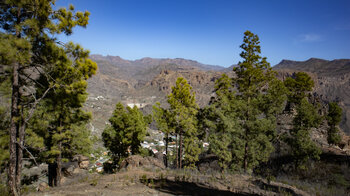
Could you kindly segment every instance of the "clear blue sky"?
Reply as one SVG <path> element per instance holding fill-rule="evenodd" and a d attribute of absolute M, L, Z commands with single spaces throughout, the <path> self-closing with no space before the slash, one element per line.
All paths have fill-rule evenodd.
<path fill-rule="evenodd" d="M 93 54 L 114 55 L 130 60 L 140 59 L 144 57 L 163 58 L 183 58 L 195 60 L 207 64 L 226 66 L 238 63 L 241 59 L 239 55 L 244 31 L 249 30 L 259 35 L 261 41 L 262 55 L 267 57 L 272 66 L 284 59 L 297 60 L 306 60 L 312 57 L 327 59 L 350 58 L 350 0 L 251 0 L 247 1 L 231 0 L 58 0 L 56 6 L 75 5 L 76 9 L 82 11 L 87 10 L 91 13 L 89 24 L 86 29 L 80 28 L 75 30 L 73 35 L 68 39 L 81 44 Z M 67 38 L 61 38 L 66 42 Z"/>

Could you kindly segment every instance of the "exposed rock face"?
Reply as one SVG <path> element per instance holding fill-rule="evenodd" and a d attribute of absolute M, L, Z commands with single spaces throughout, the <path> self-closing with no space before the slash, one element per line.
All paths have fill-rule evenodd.
<path fill-rule="evenodd" d="M 196 94 L 197 102 L 201 107 L 207 104 L 214 88 L 214 82 L 222 73 L 223 67 L 207 65 L 202 64 L 195 61 L 183 59 L 159 59 L 145 58 L 133 61 L 124 60 L 119 57 L 95 55 L 90 57 L 98 63 L 98 72 L 88 82 L 88 90 L 89 96 L 85 108 L 93 113 L 93 119 L 92 126 L 96 134 L 100 134 L 104 128 L 106 123 L 111 115 L 116 103 L 120 101 L 125 104 L 141 104 L 144 106 L 143 110 L 147 112 L 151 112 L 151 107 L 157 100 L 163 104 L 166 103 L 167 94 L 171 91 L 171 87 L 175 84 L 177 77 L 185 77 L 191 85 Z M 98 99 L 98 97 L 103 97 L 103 99 Z"/>
<path fill-rule="evenodd" d="M 139 155 L 132 155 L 125 159 L 120 165 L 120 169 L 126 168 L 124 169 L 130 170 L 142 167 L 143 168 L 154 168 L 165 169 L 165 165 L 164 165 L 163 161 L 153 157 L 143 157 Z"/>

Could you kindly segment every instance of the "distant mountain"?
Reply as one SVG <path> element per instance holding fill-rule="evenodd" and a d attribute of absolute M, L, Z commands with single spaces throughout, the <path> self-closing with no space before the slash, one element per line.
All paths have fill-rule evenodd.
<path fill-rule="evenodd" d="M 92 125 L 101 132 L 105 125 L 105 123 L 111 115 L 116 103 L 120 101 L 126 104 L 138 103 L 142 104 L 143 108 L 147 113 L 151 112 L 151 106 L 157 101 L 166 104 L 166 97 L 175 83 L 177 77 L 185 77 L 191 85 L 196 93 L 197 102 L 201 107 L 208 103 L 214 88 L 214 82 L 223 72 L 226 68 L 219 66 L 202 64 L 196 61 L 179 58 L 173 59 L 164 59 L 144 58 L 132 61 L 123 59 L 118 56 L 113 56 L 91 55 L 90 58 L 98 64 L 98 73 L 88 80 L 88 88 L 89 98 L 86 104 L 86 108 L 93 113 L 94 116 Z"/>
<path fill-rule="evenodd" d="M 98 63 L 98 73 L 88 80 L 88 88 L 89 98 L 85 107 L 94 114 L 92 125 L 101 132 L 112 113 L 116 103 L 120 101 L 125 104 L 140 104 L 145 112 L 151 112 L 152 106 L 157 100 L 166 106 L 166 98 L 175 82 L 177 77 L 185 77 L 194 89 L 197 101 L 200 106 L 205 106 L 209 101 L 213 93 L 215 82 L 224 72 L 232 76 L 232 68 L 238 65 L 233 65 L 227 68 L 216 66 L 202 64 L 196 61 L 178 58 L 174 59 L 164 59 L 144 58 L 132 61 L 123 59 L 117 56 L 113 56 L 91 55 L 91 59 Z M 278 76 L 283 79 L 292 75 L 298 71 L 307 71 L 315 81 L 315 92 L 325 101 L 339 101 L 344 111 L 341 127 L 346 133 L 350 134 L 350 60 L 345 59 L 330 61 L 312 58 L 306 61 L 298 61 L 284 60 L 272 68 L 279 73 Z"/>
<path fill-rule="evenodd" d="M 282 75 L 286 75 L 291 74 L 294 72 L 301 71 L 308 72 L 313 78 L 315 82 L 315 87 L 314 91 L 321 96 L 323 100 L 330 102 L 334 101 L 338 101 L 343 109 L 343 118 L 341 124 L 341 128 L 348 134 L 350 134 L 350 59 L 339 59 L 330 61 L 321 59 L 313 58 L 308 59 L 310 60 L 303 61 L 299 61 L 283 60 L 272 68 L 277 71 Z"/>
<path fill-rule="evenodd" d="M 229 72 L 233 71 L 233 68 L 239 66 L 236 64 L 234 64 L 228 67 L 223 70 L 225 72 Z"/>
<path fill-rule="evenodd" d="M 299 61 L 283 60 L 278 64 L 273 67 L 275 69 L 291 69 L 310 72 L 316 74 L 320 76 L 328 76 L 326 77 L 335 76 L 339 76 L 350 73 L 350 59 L 339 59 L 330 61 L 316 58 L 311 58 L 305 61 Z"/>
<path fill-rule="evenodd" d="M 104 56 L 96 54 L 92 55 L 90 55 L 90 58 L 96 61 L 106 61 L 113 64 L 117 66 L 132 67 L 140 67 L 147 68 L 156 66 L 161 65 L 174 64 L 184 66 L 193 67 L 205 70 L 220 70 L 224 69 L 224 67 L 216 65 L 211 65 L 203 64 L 193 60 L 191 60 L 180 58 L 176 58 L 172 59 L 168 58 L 154 58 L 146 57 L 141 59 L 135 60 L 125 60 L 118 56 L 109 56 L 111 55 Z"/>

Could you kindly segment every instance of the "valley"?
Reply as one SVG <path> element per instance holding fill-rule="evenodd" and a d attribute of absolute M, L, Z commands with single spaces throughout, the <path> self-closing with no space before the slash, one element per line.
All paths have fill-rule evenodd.
<path fill-rule="evenodd" d="M 183 77 L 188 80 L 193 89 L 196 94 L 196 100 L 200 107 L 207 105 L 213 95 L 213 91 L 216 80 L 224 73 L 232 75 L 232 66 L 228 68 L 210 65 L 205 65 L 192 60 L 180 59 L 160 59 L 144 58 L 139 60 L 131 61 L 125 60 L 117 56 L 113 56 L 91 55 L 91 59 L 97 62 L 99 68 L 97 74 L 88 80 L 88 87 L 89 99 L 87 100 L 85 108 L 92 113 L 94 117 L 92 124 L 95 128 L 96 134 L 100 134 L 104 128 L 109 118 L 116 103 L 120 101 L 125 104 L 138 104 L 146 114 L 151 113 L 152 107 L 158 100 L 162 104 L 166 105 L 166 99 L 175 83 L 177 77 Z M 350 134 L 350 60 L 346 59 L 330 61 L 312 58 L 306 61 L 299 61 L 283 60 L 272 68 L 278 72 L 278 77 L 283 80 L 287 77 L 298 71 L 304 71 L 311 75 L 315 83 L 314 92 L 325 102 L 337 101 L 343 109 L 343 117 L 340 126 L 344 132 L 348 135 Z"/>

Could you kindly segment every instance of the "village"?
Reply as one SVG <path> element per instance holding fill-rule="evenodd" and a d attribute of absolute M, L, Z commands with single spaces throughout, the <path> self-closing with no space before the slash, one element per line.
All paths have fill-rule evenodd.
<path fill-rule="evenodd" d="M 166 155 L 166 145 L 164 141 L 164 133 L 161 131 L 148 128 L 147 132 L 148 132 L 147 136 L 146 136 L 144 141 L 140 144 L 142 148 L 150 152 L 148 155 L 155 156 L 159 155 L 160 154 L 164 156 Z M 93 162 L 89 164 L 89 171 L 91 172 L 95 171 L 101 173 L 103 172 L 103 164 L 108 161 L 109 161 L 110 157 L 108 154 L 108 151 L 104 151 L 98 156 L 97 156 L 93 154 L 89 155 L 96 161 L 91 161 Z M 176 137 L 174 136 L 170 136 L 169 139 L 168 149 L 170 157 L 171 156 L 173 156 L 174 149 L 176 149 Z M 207 142 L 203 142 L 202 147 L 204 151 L 207 151 L 209 147 L 209 143 Z"/>

